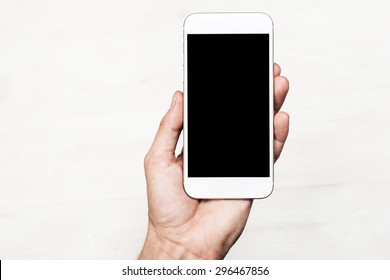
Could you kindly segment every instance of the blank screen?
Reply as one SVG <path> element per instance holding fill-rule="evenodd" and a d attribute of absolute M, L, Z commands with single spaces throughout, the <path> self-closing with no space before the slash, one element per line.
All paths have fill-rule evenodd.
<path fill-rule="evenodd" d="M 187 129 L 188 177 L 270 177 L 269 92 L 269 34 L 189 34 L 187 38 L 187 77 L 188 81 L 187 94 L 187 112 L 188 122 Z"/>

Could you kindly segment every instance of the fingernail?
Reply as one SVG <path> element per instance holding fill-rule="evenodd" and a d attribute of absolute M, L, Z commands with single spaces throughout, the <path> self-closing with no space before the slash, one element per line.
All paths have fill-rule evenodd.
<path fill-rule="evenodd" d="M 176 99 L 176 94 L 174 94 L 172 99 L 170 109 L 173 109 L 174 105 L 175 107 Z"/>

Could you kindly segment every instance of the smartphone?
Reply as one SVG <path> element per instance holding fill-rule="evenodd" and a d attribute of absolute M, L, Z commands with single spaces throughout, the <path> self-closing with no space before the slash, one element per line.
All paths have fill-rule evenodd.
<path fill-rule="evenodd" d="M 273 189 L 273 20 L 265 13 L 196 13 L 188 16 L 184 23 L 184 150 L 184 189 L 189 196 L 197 199 L 264 198 L 270 195 Z"/>

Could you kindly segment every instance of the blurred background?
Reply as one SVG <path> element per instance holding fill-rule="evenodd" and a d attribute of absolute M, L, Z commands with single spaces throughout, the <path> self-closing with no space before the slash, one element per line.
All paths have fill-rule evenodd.
<path fill-rule="evenodd" d="M 173 91 L 182 88 L 182 25 L 187 14 L 204 11 L 261 11 L 272 15 L 275 26 L 275 59 L 282 67 L 282 74 L 289 78 L 291 90 L 283 109 L 291 115 L 290 135 L 283 154 L 275 166 L 275 190 L 270 198 L 255 201 L 246 230 L 226 258 L 233 259 L 390 259 L 390 109 L 390 81 L 388 69 L 390 64 L 389 1 L 358 1 L 251 1 L 194 0 L 190 1 L 79 0 L 57 1 L 0 0 L 0 259 L 135 259 L 142 247 L 147 225 L 147 209 L 143 162 L 161 118 L 169 106 Z"/>

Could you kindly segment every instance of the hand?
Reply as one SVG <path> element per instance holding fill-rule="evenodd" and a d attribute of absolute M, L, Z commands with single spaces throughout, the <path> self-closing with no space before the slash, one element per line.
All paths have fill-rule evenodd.
<path fill-rule="evenodd" d="M 148 231 L 144 246 L 140 255 L 139 259 L 223 259 L 241 234 L 248 218 L 253 200 L 249 199 L 233 200 L 196 200 L 187 196 L 183 188 L 183 154 L 175 155 L 175 150 L 183 125 L 183 93 L 177 90 L 173 97 L 171 106 L 161 122 L 153 143 L 144 161 L 147 190 L 149 215 Z M 281 69 L 278 64 L 274 64 L 274 162 L 279 157 L 288 134 L 289 126 L 289 114 L 279 111 L 284 101 L 289 88 L 288 80 L 280 75 Z"/>

